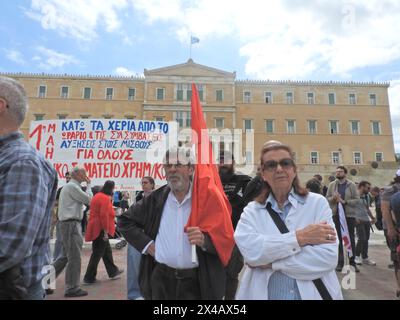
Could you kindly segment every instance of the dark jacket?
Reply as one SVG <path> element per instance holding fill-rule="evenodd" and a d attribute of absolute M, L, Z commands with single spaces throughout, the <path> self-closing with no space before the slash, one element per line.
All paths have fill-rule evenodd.
<path fill-rule="evenodd" d="M 163 186 L 150 194 L 150 195 L 131 207 L 122 215 L 118 219 L 118 227 L 126 240 L 140 252 L 141 252 L 151 240 L 155 240 L 159 229 L 162 214 L 170 189 L 168 186 Z M 226 277 L 225 270 L 218 256 L 209 236 L 205 234 L 205 251 L 197 246 L 197 252 L 199 264 L 199 270 L 198 274 L 202 299 L 218 300 L 223 298 L 225 289 L 225 281 Z M 151 278 L 156 262 L 151 255 L 142 254 L 139 273 L 139 284 L 143 297 L 147 300 L 152 299 L 151 284 Z"/>
<path fill-rule="evenodd" d="M 233 173 L 229 178 L 225 178 L 221 177 L 221 181 L 224 189 L 224 191 L 228 198 L 232 208 L 232 222 L 234 229 L 235 229 L 245 206 L 246 206 L 244 199 L 245 190 L 247 185 L 250 182 L 251 178 L 250 176 L 237 174 Z"/>
<path fill-rule="evenodd" d="M 357 207 L 359 203 L 360 199 L 355 183 L 349 180 L 346 180 L 346 184 L 345 199 L 346 203 L 344 207 L 345 213 L 346 218 L 356 218 Z M 337 179 L 329 184 L 328 189 L 326 196 L 332 210 L 333 215 L 337 215 L 337 203 L 333 199 L 334 192 L 338 192 L 338 187 L 339 183 L 338 179 Z"/>

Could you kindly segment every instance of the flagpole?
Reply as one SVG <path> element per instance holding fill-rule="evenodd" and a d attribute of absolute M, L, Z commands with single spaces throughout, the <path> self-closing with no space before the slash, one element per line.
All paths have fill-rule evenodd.
<path fill-rule="evenodd" d="M 192 260 L 192 264 L 196 265 L 197 263 L 198 265 L 198 259 L 196 250 L 196 246 L 197 245 L 193 244 L 191 246 L 191 251 L 192 255 L 191 260 Z"/>
<path fill-rule="evenodd" d="M 197 245 L 193 244 L 191 246 L 191 260 L 193 265 L 197 265 L 198 263 L 198 258 L 197 253 L 196 246 Z M 196 148 L 195 144 L 192 144 L 191 151 L 193 155 L 196 155 Z M 192 181 L 194 181 L 195 180 L 196 170 L 195 170 L 193 174 Z M 192 94 L 193 96 L 193 91 Z M 192 187 L 193 189 L 193 184 Z M 196 167 L 196 164 L 195 165 Z"/>

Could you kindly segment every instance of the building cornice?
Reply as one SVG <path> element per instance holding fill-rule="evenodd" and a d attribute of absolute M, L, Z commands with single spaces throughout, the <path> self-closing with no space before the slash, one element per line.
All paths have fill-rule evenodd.
<path fill-rule="evenodd" d="M 301 81 L 283 80 L 250 80 L 236 80 L 235 83 L 237 85 L 259 85 L 266 86 L 264 85 L 277 86 L 283 85 L 286 86 L 338 86 L 338 85 L 342 86 L 355 87 L 353 86 L 362 87 L 384 87 L 388 88 L 390 86 L 390 82 L 368 82 L 346 81 L 317 81 L 305 80 Z"/>
<path fill-rule="evenodd" d="M 211 84 L 218 83 L 223 83 L 241 86 L 334 86 L 357 87 L 382 87 L 386 88 L 390 87 L 390 81 L 377 82 L 339 81 L 331 81 L 293 80 L 252 80 L 248 79 L 244 80 L 234 80 L 234 73 L 226 73 L 227 77 L 220 76 L 214 77 L 208 76 L 184 75 L 180 76 L 168 75 L 157 75 L 156 71 L 162 70 L 163 68 L 160 69 L 155 69 L 150 72 L 146 70 L 145 76 L 90 75 L 62 74 L 40 73 L 8 72 L 0 72 L 0 76 L 5 76 L 19 78 L 50 79 L 86 80 L 97 81 L 117 81 L 158 82 L 181 82 L 184 80 L 189 82 L 192 81 L 200 81 Z M 212 70 L 216 70 L 218 69 L 208 68 Z M 168 67 L 164 69 L 168 69 L 171 67 Z"/>
<path fill-rule="evenodd" d="M 23 78 L 47 79 L 58 79 L 81 80 L 89 80 L 112 81 L 137 81 L 144 82 L 144 77 L 138 76 L 124 76 L 102 75 L 84 75 L 62 74 L 36 73 L 32 73 L 14 72 L 16 73 L 8 72 L 0 72 L 0 75 L 3 76 Z"/>

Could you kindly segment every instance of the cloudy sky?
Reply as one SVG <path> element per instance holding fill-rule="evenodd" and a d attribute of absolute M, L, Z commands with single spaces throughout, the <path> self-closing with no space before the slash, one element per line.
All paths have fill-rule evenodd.
<path fill-rule="evenodd" d="M 144 68 L 149 69 L 186 62 L 189 56 L 190 35 L 198 37 L 201 41 L 192 47 L 192 58 L 196 62 L 228 71 L 236 71 L 238 79 L 260 79 L 390 81 L 389 95 L 396 151 L 400 153 L 400 0 L 336 0 L 278 0 L 274 1 L 252 0 L 29 0 L 3 1 L 0 23 L 0 72 L 36 72 L 86 74 L 141 75 Z"/>

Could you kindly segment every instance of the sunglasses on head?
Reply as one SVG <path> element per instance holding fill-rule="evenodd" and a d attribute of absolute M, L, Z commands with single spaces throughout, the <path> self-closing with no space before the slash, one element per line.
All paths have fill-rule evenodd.
<path fill-rule="evenodd" d="M 288 169 L 294 167 L 294 165 L 295 165 L 293 160 L 289 158 L 284 158 L 279 161 L 271 160 L 264 162 L 262 168 L 267 171 L 273 171 L 277 169 L 278 165 L 279 164 L 282 169 Z"/>

